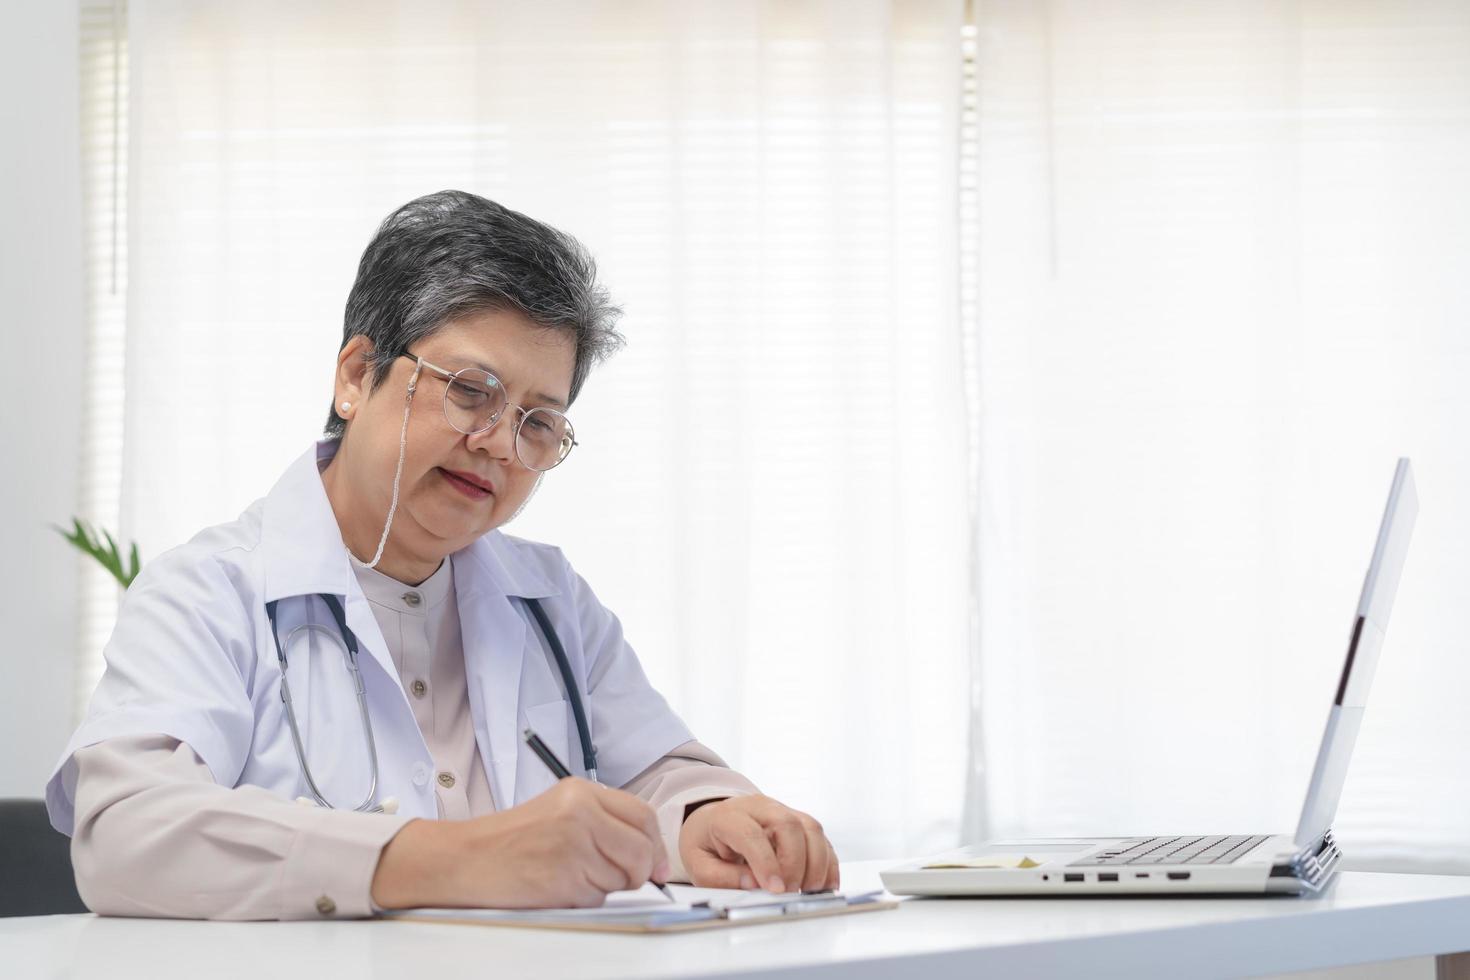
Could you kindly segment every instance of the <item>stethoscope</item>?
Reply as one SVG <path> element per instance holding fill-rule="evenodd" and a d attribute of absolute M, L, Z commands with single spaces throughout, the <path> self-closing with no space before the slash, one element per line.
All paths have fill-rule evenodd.
<path fill-rule="evenodd" d="M 359 644 L 354 632 L 348 627 L 342 604 L 336 595 L 319 593 L 314 596 L 325 604 L 337 628 L 336 635 L 324 624 L 308 622 L 289 632 L 283 647 L 277 630 L 276 615 L 279 599 L 265 604 L 282 676 L 280 691 L 295 750 L 308 788 L 316 804 L 326 808 L 333 808 L 316 783 L 307 761 L 287 678 L 287 653 L 298 633 L 316 630 L 343 647 L 354 687 L 370 762 L 371 778 L 366 797 L 352 809 L 357 812 L 396 812 L 397 802 L 391 797 L 380 803 L 376 801 L 379 767 L 374 735 L 363 683 L 357 663 Z M 593 744 L 583 702 L 565 651 L 540 602 L 534 598 L 524 598 L 551 650 L 569 698 L 577 729 L 587 778 L 597 783 L 596 749 Z M 312 596 L 301 596 L 309 605 Z"/>

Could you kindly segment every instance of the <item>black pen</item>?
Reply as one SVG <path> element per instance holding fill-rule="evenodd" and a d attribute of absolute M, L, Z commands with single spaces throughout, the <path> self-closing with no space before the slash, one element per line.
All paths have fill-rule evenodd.
<path fill-rule="evenodd" d="M 572 777 L 572 773 L 552 752 L 532 729 L 526 728 L 523 733 L 524 740 L 532 750 L 558 780 Z M 650 883 L 655 885 L 671 902 L 677 901 L 666 885 L 655 882 L 650 879 Z"/>

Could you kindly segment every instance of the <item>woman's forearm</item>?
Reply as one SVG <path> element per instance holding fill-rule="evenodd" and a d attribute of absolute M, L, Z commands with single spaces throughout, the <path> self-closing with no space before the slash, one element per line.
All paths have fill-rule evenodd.
<path fill-rule="evenodd" d="M 209 770 L 189 746 L 161 734 L 113 738 L 77 751 L 76 823 L 71 852 L 79 891 L 87 906 L 100 914 L 211 919 L 281 919 L 372 915 L 370 885 L 382 849 L 411 818 L 341 812 L 301 806 L 254 787 L 226 788 L 215 784 Z"/>

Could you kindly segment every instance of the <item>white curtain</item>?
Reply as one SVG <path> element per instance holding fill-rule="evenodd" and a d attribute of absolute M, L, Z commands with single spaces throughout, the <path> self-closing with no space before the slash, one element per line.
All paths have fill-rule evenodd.
<path fill-rule="evenodd" d="M 1414 458 L 1423 508 L 1336 826 L 1357 867 L 1470 871 L 1469 642 L 1462 613 L 1470 586 L 1470 388 L 1470 275 L 1470 6 L 1456 0 L 1335 3 L 977 2 L 975 11 L 975 200 L 972 364 L 979 396 L 981 627 L 978 679 L 987 756 L 988 829 L 997 833 L 1272 831 L 1293 828 L 1348 639 L 1348 627 L 1397 455 Z"/>
<path fill-rule="evenodd" d="M 327 410 L 344 301 L 361 251 L 386 213 L 419 194 L 453 186 L 491 197 L 582 237 L 626 310 L 627 350 L 595 374 L 572 412 L 582 446 L 508 532 L 558 543 L 624 624 L 650 675 L 700 736 L 771 793 L 821 817 L 845 858 L 917 852 L 956 840 L 968 755 L 968 512 L 956 225 L 959 2 L 435 3 L 132 0 L 128 23 L 131 64 L 130 278 L 123 527 L 150 555 L 237 514 L 318 434 Z"/>

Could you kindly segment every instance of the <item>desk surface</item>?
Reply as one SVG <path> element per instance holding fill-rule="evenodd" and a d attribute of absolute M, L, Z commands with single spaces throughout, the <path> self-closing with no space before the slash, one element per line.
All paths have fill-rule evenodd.
<path fill-rule="evenodd" d="M 90 915 L 0 919 L 0 959 L 6 975 L 151 980 L 218 975 L 317 980 L 327 976 L 421 976 L 426 974 L 609 978 L 718 977 L 888 977 L 901 972 L 929 977 L 1009 976 L 1108 977 L 1246 976 L 1470 950 L 1470 877 L 1348 872 L 1318 898 L 1039 899 L 909 900 L 893 911 L 680 935 L 608 935 L 381 921 L 226 923 L 101 918 Z M 877 872 L 895 861 L 844 864 L 844 889 L 877 887 Z"/>

